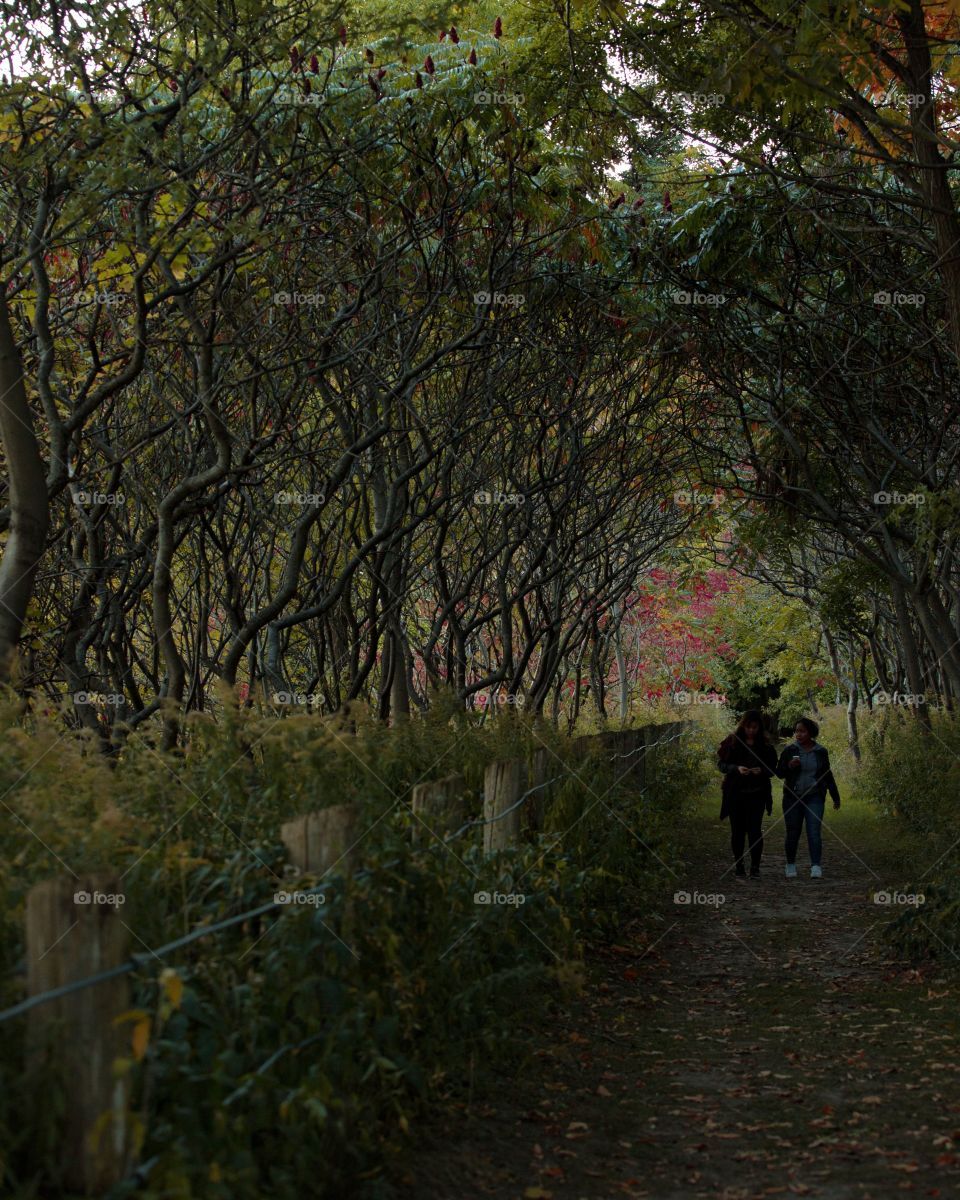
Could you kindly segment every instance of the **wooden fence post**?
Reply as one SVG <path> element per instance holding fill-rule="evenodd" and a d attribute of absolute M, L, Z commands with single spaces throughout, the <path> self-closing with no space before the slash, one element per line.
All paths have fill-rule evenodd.
<path fill-rule="evenodd" d="M 351 879 L 357 866 L 356 831 L 358 812 L 353 804 L 346 803 L 332 806 L 303 815 L 281 825 L 281 838 L 289 853 L 291 863 L 301 872 L 315 875 L 322 880 L 333 871 L 343 876 L 343 905 L 340 932 L 345 943 L 351 942 L 356 926 L 355 901 Z"/>
<path fill-rule="evenodd" d="M 530 762 L 528 787 L 535 790 L 528 798 L 524 807 L 529 829 L 535 832 L 543 831 L 547 789 L 543 785 L 547 782 L 548 759 L 548 750 L 543 747 L 533 750 Z"/>
<path fill-rule="evenodd" d="M 483 826 L 483 846 L 486 853 L 512 847 L 518 842 L 520 831 L 520 806 L 516 807 L 506 816 L 500 816 L 517 803 L 521 795 L 522 768 L 526 764 L 520 759 L 494 761 L 486 767 L 484 783 L 484 819 L 487 823 L 497 816 L 501 818 Z"/>
<path fill-rule="evenodd" d="M 425 844 L 434 835 L 440 838 L 459 829 L 465 822 L 465 783 L 462 775 L 454 774 L 440 780 L 418 784 L 413 788 L 411 803 L 414 820 L 412 831 L 412 841 L 415 846 Z"/>
<path fill-rule="evenodd" d="M 114 1078 L 114 1059 L 130 1056 L 131 1026 L 116 1026 L 114 1019 L 131 1008 L 128 976 L 123 975 L 34 1007 L 28 1014 L 27 1038 L 35 1064 L 47 1052 L 52 1053 L 63 1092 L 64 1119 L 60 1150 L 61 1185 L 89 1196 L 102 1194 L 123 1178 L 132 1143 L 129 1118 L 130 1074 Z M 129 933 L 121 918 L 122 892 L 119 878 L 114 872 L 97 872 L 78 877 L 49 880 L 37 884 L 28 892 L 26 905 L 27 984 L 31 996 L 121 965 L 128 957 Z"/>
<path fill-rule="evenodd" d="M 281 838 L 289 853 L 291 862 L 301 871 L 322 877 L 336 867 L 345 877 L 352 873 L 356 856 L 354 847 L 357 816 L 356 808 L 350 804 L 340 804 L 305 814 L 281 825 Z"/>

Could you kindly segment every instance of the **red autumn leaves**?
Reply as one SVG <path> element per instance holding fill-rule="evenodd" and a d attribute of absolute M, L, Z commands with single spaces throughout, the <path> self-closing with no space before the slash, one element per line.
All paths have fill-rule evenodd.
<path fill-rule="evenodd" d="M 386 68 L 380 67 L 375 75 L 368 73 L 368 82 L 378 101 L 383 94 L 380 82 L 386 75 Z M 292 71 L 303 70 L 305 61 L 299 47 L 295 45 L 290 48 L 290 61 Z M 440 30 L 438 37 L 439 41 L 449 40 L 454 45 L 459 44 L 461 39 L 455 25 L 451 25 L 450 30 Z M 429 76 L 435 75 L 436 67 L 432 56 L 428 53 L 425 57 L 422 70 Z M 312 53 L 308 63 L 310 72 L 315 75 L 319 73 L 320 66 L 318 56 Z M 503 31 L 502 18 L 498 16 L 495 21 L 492 35 L 497 39 L 501 38 Z M 341 24 L 337 32 L 337 37 L 342 47 L 347 45 L 347 28 Z M 479 65 L 476 49 L 472 46 L 467 61 L 472 66 Z M 375 60 L 374 52 L 369 48 L 365 48 L 365 60 L 372 65 Z M 423 77 L 419 71 L 415 71 L 415 84 L 417 88 L 423 88 Z M 176 84 L 171 82 L 171 90 L 176 90 Z M 309 81 L 306 86 L 309 92 Z"/>
<path fill-rule="evenodd" d="M 459 44 L 461 40 L 455 25 L 451 25 L 450 30 L 439 30 L 438 41 L 443 42 L 449 39 L 452 44 Z M 435 74 L 435 66 L 432 56 L 428 54 L 424 62 L 424 70 L 430 75 Z M 502 36 L 502 19 L 497 17 L 494 25 L 493 36 L 498 39 Z M 475 66 L 479 63 L 475 47 L 471 49 L 467 60 L 470 65 Z M 423 81 L 418 71 L 416 77 L 416 87 L 423 87 Z"/>

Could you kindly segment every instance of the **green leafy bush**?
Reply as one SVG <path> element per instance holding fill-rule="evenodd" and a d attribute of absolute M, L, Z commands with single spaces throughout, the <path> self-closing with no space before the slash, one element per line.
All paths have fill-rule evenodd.
<path fill-rule="evenodd" d="M 7 822 L 0 878 L 4 903 L 0 1005 L 9 1006 L 22 996 L 24 898 L 31 885 L 65 867 L 77 871 L 108 866 L 123 875 L 124 918 L 145 956 L 134 978 L 131 1053 L 120 1069 L 132 1072 L 141 1145 L 137 1168 L 111 1198 L 234 1200 L 319 1196 L 384 1197 L 383 1168 L 427 1100 L 469 1078 L 475 1063 L 522 1062 L 529 1053 L 529 1029 L 559 993 L 578 987 L 583 938 L 614 936 L 627 910 L 663 888 L 685 806 L 697 796 L 704 753 L 691 739 L 678 739 L 649 758 L 646 790 L 600 756 L 576 762 L 570 742 L 514 711 L 482 721 L 438 699 L 429 712 L 390 730 L 363 713 L 268 720 L 234 708 L 218 725 L 194 718 L 185 755 L 164 755 L 146 737 L 131 737 L 114 767 L 84 737 L 64 739 L 54 725 L 4 710 L 0 776 L 18 821 Z M 517 848 L 485 857 L 478 826 L 452 841 L 411 845 L 410 789 L 420 780 L 462 774 L 468 819 L 480 818 L 484 767 L 493 759 L 527 755 L 546 745 L 551 784 L 545 831 L 526 833 Z M 324 880 L 324 904 L 276 910 L 203 937 L 158 962 L 147 952 L 187 932 L 266 904 L 289 878 L 278 826 L 293 815 L 350 799 L 360 814 L 359 872 Z M 10 1086 L 0 1091 L 3 1193 L 21 1200 L 44 1194 L 54 1173 L 58 1112 Z M 27 1067 L 20 1018 L 0 1025 L 0 1049 L 12 1081 Z M 482 891 L 524 898 L 504 905 L 475 902 Z M 320 883 L 305 875 L 298 890 Z"/>
<path fill-rule="evenodd" d="M 957 842 L 957 829 L 960 824 L 960 725 L 949 713 L 932 713 L 932 729 L 927 733 L 915 722 L 886 711 L 871 724 L 864 739 L 863 790 L 875 799 L 899 833 L 895 840 L 906 845 L 910 879 L 903 881 L 904 892 L 924 895 L 923 905 L 906 908 L 887 928 L 897 950 L 911 958 L 933 956 L 951 965 L 960 953 L 960 859 Z"/>

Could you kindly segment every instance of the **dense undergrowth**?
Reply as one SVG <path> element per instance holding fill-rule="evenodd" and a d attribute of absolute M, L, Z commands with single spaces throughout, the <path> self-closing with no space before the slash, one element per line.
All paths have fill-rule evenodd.
<path fill-rule="evenodd" d="M 614 936 L 622 918 L 662 892 L 684 812 L 700 789 L 708 757 L 698 734 L 681 737 L 650 757 L 645 793 L 601 757 L 574 762 L 569 741 L 514 710 L 481 722 L 438 701 L 428 713 L 390 730 L 360 711 L 336 718 L 290 717 L 280 721 L 226 709 L 222 721 L 193 720 L 186 755 L 165 756 L 146 737 L 132 736 L 112 769 L 91 744 L 42 719 L 25 722 L 12 705 L 3 712 L 0 786 L 8 813 L 1 864 L 0 1008 L 24 996 L 24 903 L 31 885 L 54 874 L 111 868 L 120 877 L 132 950 L 144 954 L 135 976 L 130 1027 L 141 1030 L 120 1069 L 132 1072 L 139 1135 L 138 1167 L 110 1198 L 241 1200 L 390 1195 L 383 1170 L 427 1101 L 470 1077 L 476 1062 L 523 1061 L 531 1024 L 545 1018 L 553 999 L 578 987 L 583 943 Z M 525 756 L 546 744 L 550 778 L 544 833 L 526 831 L 517 849 L 485 857 L 477 827 L 445 846 L 435 837 L 414 849 L 408 800 L 414 783 L 459 772 L 464 776 L 468 818 L 480 817 L 484 766 L 495 758 Z M 0 1047 L 7 1083 L 0 1091 L 0 1191 L 18 1199 L 66 1195 L 54 1182 L 59 1114 L 41 1070 L 25 1057 L 23 1017 L 0 1024 Z M 284 908 L 201 939 L 159 960 L 149 952 L 191 930 L 261 905 L 291 884 L 278 828 L 285 818 L 347 800 L 359 809 L 358 874 L 329 878 L 323 906 Z M 524 900 L 502 905 L 477 904 L 475 893 L 498 891 Z"/>
<path fill-rule="evenodd" d="M 897 950 L 910 959 L 932 958 L 953 969 L 960 963 L 960 785 L 960 724 L 951 714 L 940 710 L 932 712 L 930 731 L 897 711 L 880 712 L 868 726 L 863 741 L 862 788 L 880 808 L 890 840 L 898 847 L 905 869 L 901 895 L 923 897 L 923 902 L 900 904 L 888 931 Z"/>

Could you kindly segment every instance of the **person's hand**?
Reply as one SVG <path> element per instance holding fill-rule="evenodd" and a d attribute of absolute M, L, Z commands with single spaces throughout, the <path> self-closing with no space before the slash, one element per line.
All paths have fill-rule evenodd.
<path fill-rule="evenodd" d="M 840 801 L 835 799 L 833 802 L 833 806 L 834 810 L 839 810 L 840 806 Z"/>
<path fill-rule="evenodd" d="M 755 767 L 750 769 L 750 774 L 762 774 L 762 767 Z"/>
<path fill-rule="evenodd" d="M 789 761 L 789 767 L 798 767 L 802 764 L 799 756 L 794 755 Z"/>
<path fill-rule="evenodd" d="M 751 768 L 742 765 L 738 767 L 739 774 L 743 775 L 749 775 L 751 772 Z"/>

